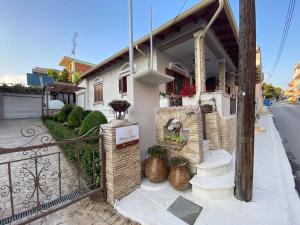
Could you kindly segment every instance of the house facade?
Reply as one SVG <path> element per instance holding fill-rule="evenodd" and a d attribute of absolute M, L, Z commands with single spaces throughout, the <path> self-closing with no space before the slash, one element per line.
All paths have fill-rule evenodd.
<path fill-rule="evenodd" d="M 59 63 L 59 66 L 61 66 L 65 68 L 69 73 L 69 81 L 72 81 L 72 77 L 74 73 L 77 73 L 82 74 L 89 70 L 95 66 L 95 64 L 94 64 L 76 59 L 72 58 L 73 57 L 64 56 Z"/>
<path fill-rule="evenodd" d="M 176 21 L 172 20 L 153 31 L 153 65 L 151 69 L 149 34 L 134 43 L 134 75 L 129 75 L 128 48 L 122 50 L 99 64 L 82 75 L 79 86 L 84 88 L 76 94 L 77 104 L 86 109 L 98 110 L 104 113 L 110 121 L 113 117 L 107 104 L 114 99 L 126 99 L 132 106 L 129 110 L 128 118 L 130 122 L 136 122 L 140 124 L 141 147 L 142 157 L 144 156 L 147 148 L 156 143 L 155 130 L 155 113 L 159 108 L 186 105 L 197 105 L 200 97 L 202 103 L 209 102 L 214 98 L 219 118 L 235 118 L 236 108 L 236 82 L 238 62 L 238 30 L 228 1 L 224 1 L 224 7 L 209 29 L 205 29 L 219 7 L 218 1 L 212 0 L 205 0 L 177 17 Z M 191 97 L 182 97 L 180 93 L 184 86 L 191 86 L 195 85 L 196 90 Z M 156 73 L 163 74 L 156 77 Z"/>
<path fill-rule="evenodd" d="M 293 103 L 300 102 L 300 61 L 296 63 L 294 70 L 294 72 L 292 80 L 288 85 L 287 91 L 286 89 L 285 91 L 285 96 L 287 96 L 289 102 Z"/>

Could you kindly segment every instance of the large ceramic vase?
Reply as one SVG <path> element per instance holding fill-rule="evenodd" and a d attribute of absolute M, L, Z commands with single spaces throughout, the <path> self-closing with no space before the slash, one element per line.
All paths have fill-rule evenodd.
<path fill-rule="evenodd" d="M 182 165 L 178 166 L 174 166 L 171 170 L 169 174 L 168 179 L 170 183 L 175 189 L 180 190 L 184 190 L 188 188 L 189 186 L 189 182 L 190 178 L 186 165 Z"/>
<path fill-rule="evenodd" d="M 168 175 L 168 169 L 167 162 L 165 159 L 158 157 L 150 157 L 147 161 L 145 169 L 145 174 L 148 179 L 152 182 L 157 183 L 161 182 L 167 179 Z"/>

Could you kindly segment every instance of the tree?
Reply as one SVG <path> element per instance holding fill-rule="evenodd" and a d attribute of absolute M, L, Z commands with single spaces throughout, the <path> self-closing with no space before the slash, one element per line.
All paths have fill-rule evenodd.
<path fill-rule="evenodd" d="M 70 82 L 69 79 L 69 71 L 68 73 L 67 69 L 64 69 L 61 73 L 59 77 L 58 76 L 58 81 L 63 82 Z"/>
<path fill-rule="evenodd" d="M 279 87 L 275 87 L 271 84 L 264 83 L 263 86 L 264 96 L 267 98 L 279 98 L 282 92 L 282 89 Z"/>
<path fill-rule="evenodd" d="M 48 75 L 52 77 L 53 77 L 54 80 L 57 81 L 59 77 L 59 73 L 57 71 L 50 69 L 48 71 Z"/>

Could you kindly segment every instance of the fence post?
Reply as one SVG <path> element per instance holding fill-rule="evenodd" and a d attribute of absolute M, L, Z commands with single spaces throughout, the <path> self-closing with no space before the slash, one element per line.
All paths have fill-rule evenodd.
<path fill-rule="evenodd" d="M 116 142 L 116 129 L 120 127 L 111 124 L 106 124 L 101 126 L 103 133 L 104 144 L 104 148 L 106 156 L 106 179 L 107 201 L 109 204 L 114 205 L 117 200 L 127 195 L 134 190 L 140 186 L 141 180 L 141 161 L 140 156 L 139 143 L 135 142 L 127 146 L 117 149 Z M 137 124 L 128 124 L 121 126 L 122 127 L 129 127 Z"/>

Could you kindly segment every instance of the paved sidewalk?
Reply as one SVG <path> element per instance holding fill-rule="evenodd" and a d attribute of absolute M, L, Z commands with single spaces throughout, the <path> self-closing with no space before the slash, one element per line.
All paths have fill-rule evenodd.
<path fill-rule="evenodd" d="M 191 189 L 181 192 L 174 190 L 167 182 L 162 184 L 157 184 L 157 191 L 144 189 L 143 185 L 138 189 L 118 202 L 116 207 L 118 211 L 127 217 L 134 219 L 142 224 L 155 225 L 170 225 L 187 224 L 166 210 L 175 200 L 180 195 L 202 206 L 203 209 L 195 223 L 197 225 L 292 225 L 300 225 L 300 220 L 299 216 L 300 208 L 300 201 L 297 195 L 290 165 L 286 155 L 279 135 L 273 123 L 271 115 L 261 116 L 259 124 L 265 128 L 266 132 L 256 133 L 255 144 L 254 185 L 253 196 L 253 201 L 249 203 L 242 202 L 237 200 L 233 197 L 223 200 L 208 200 L 197 198 L 192 195 Z"/>

